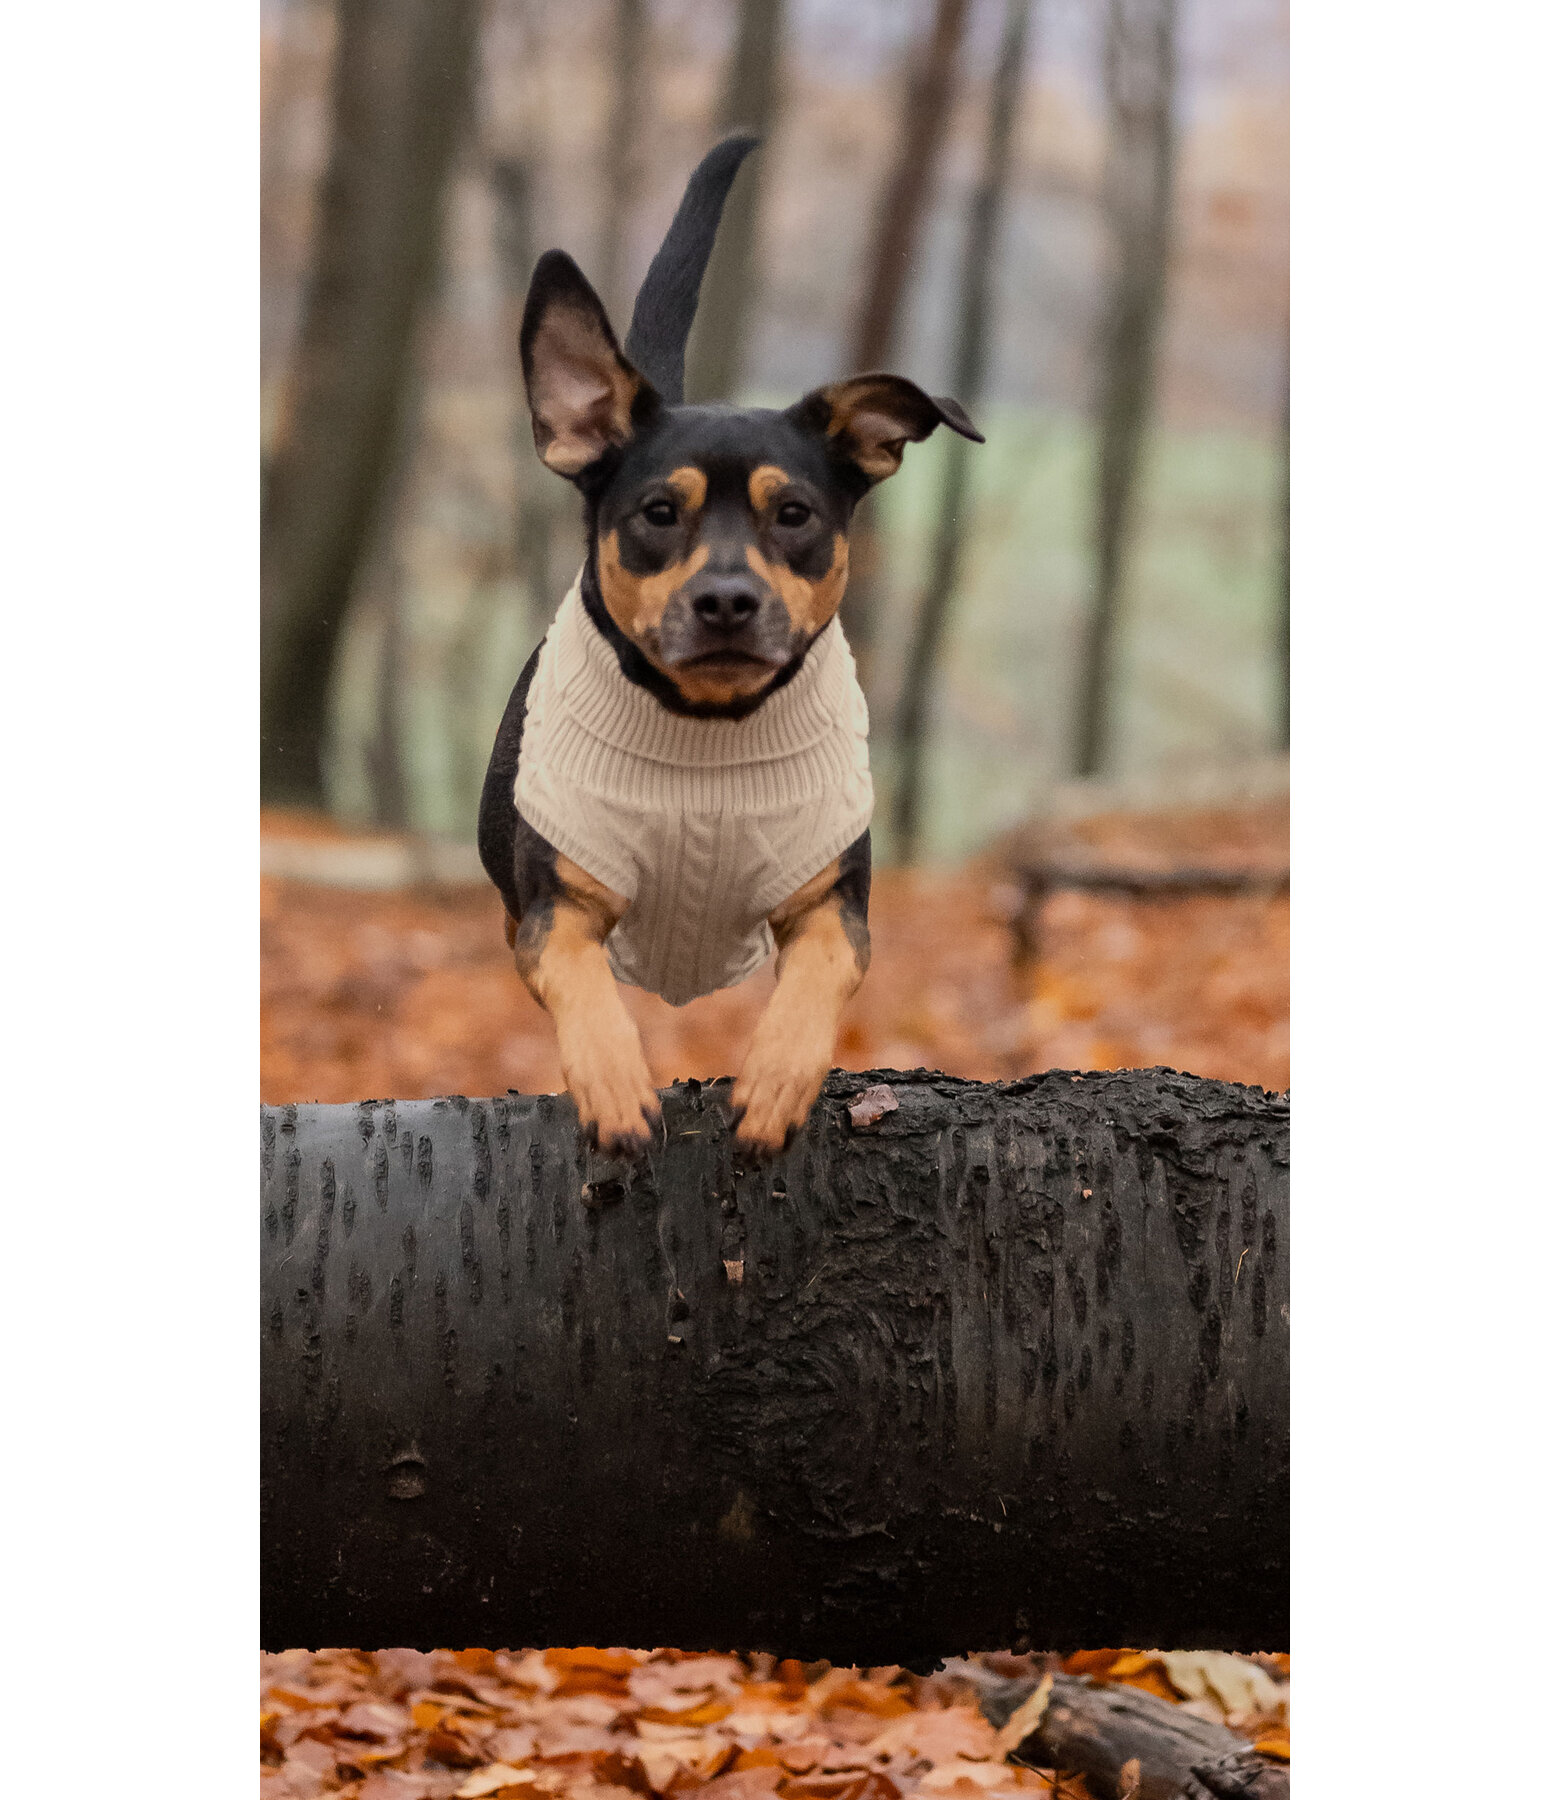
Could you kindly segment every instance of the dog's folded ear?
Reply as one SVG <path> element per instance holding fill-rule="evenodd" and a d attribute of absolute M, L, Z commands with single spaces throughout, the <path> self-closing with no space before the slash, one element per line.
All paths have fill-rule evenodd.
<path fill-rule="evenodd" d="M 862 374 L 813 391 L 786 412 L 795 424 L 828 438 L 833 449 L 857 468 L 869 487 L 895 473 L 901 464 L 905 443 L 925 440 L 940 423 L 977 443 L 985 440 L 960 405 L 949 397 L 932 397 L 911 381 L 888 373 Z"/>
<path fill-rule="evenodd" d="M 530 284 L 520 333 L 520 351 L 536 447 L 548 468 L 573 479 L 631 436 L 662 403 L 652 387 L 622 354 L 602 303 L 570 255 L 553 249 L 539 259 Z"/>

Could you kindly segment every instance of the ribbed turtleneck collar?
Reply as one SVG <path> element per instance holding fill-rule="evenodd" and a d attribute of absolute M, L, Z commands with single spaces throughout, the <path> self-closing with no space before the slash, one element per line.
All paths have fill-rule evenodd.
<path fill-rule="evenodd" d="M 614 747 L 649 760 L 683 766 L 727 767 L 780 759 L 812 747 L 844 714 L 853 683 L 853 659 L 837 617 L 816 638 L 796 675 L 742 719 L 703 719 L 673 713 L 652 694 L 624 675 L 616 653 L 585 610 L 578 577 L 560 605 L 551 633 L 562 705 L 589 734 Z"/>

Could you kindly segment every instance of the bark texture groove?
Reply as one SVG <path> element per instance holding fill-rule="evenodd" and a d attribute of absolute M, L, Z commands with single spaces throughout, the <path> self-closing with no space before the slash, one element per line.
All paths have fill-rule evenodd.
<path fill-rule="evenodd" d="M 926 1073 L 833 1074 L 800 1141 L 772 1168 L 744 1170 L 733 1160 L 727 1083 L 685 1083 L 664 1092 L 666 1139 L 634 1170 L 587 1152 L 565 1095 L 265 1108 L 261 1114 L 263 1639 L 266 1647 L 589 1643 L 756 1649 L 845 1663 L 916 1662 L 970 1649 L 1120 1644 L 1279 1650 L 1288 1644 L 1287 1101 L 1258 1090 L 1151 1069 L 983 1085 Z M 878 1079 L 891 1083 L 900 1105 L 867 1134 L 851 1127 L 846 1102 Z"/>

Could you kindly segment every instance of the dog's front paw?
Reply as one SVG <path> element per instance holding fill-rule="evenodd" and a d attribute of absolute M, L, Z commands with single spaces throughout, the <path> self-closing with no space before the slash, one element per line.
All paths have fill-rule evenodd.
<path fill-rule="evenodd" d="M 644 1154 L 661 1119 L 660 1101 L 638 1043 L 631 1045 L 615 1042 L 574 1046 L 562 1065 L 567 1087 L 575 1103 L 584 1136 L 593 1147 L 609 1156 L 636 1157 Z"/>
<path fill-rule="evenodd" d="M 732 1098 L 737 1147 L 755 1160 L 768 1160 L 787 1148 L 805 1122 L 829 1071 L 828 1056 L 783 1054 L 777 1050 L 763 1051 L 756 1043 L 734 1085 Z"/>

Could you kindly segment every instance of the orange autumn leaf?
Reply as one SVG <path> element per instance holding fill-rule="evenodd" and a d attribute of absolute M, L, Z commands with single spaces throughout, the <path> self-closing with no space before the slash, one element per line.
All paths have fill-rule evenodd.
<path fill-rule="evenodd" d="M 707 1701 L 684 1710 L 676 1711 L 660 1707 L 644 1707 L 634 1715 L 638 1720 L 661 1724 L 699 1727 L 715 1723 L 728 1716 L 733 1710 L 731 1703 L 719 1701 Z"/>
<path fill-rule="evenodd" d="M 876 1772 L 844 1773 L 829 1776 L 808 1776 L 800 1780 L 783 1782 L 780 1791 L 790 1800 L 900 1800 L 900 1790 L 888 1777 Z"/>
<path fill-rule="evenodd" d="M 1289 1731 L 1284 1728 L 1274 1728 L 1256 1739 L 1253 1748 L 1259 1753 L 1277 1760 L 1289 1762 L 1291 1753 Z"/>
<path fill-rule="evenodd" d="M 1134 1653 L 1119 1649 L 1097 1649 L 1072 1653 L 1064 1659 L 1063 1666 L 1065 1672 L 1074 1675 L 1089 1675 L 1100 1680 L 1106 1678 L 1110 1669 L 1118 1659 Z"/>
<path fill-rule="evenodd" d="M 552 1648 L 544 1651 L 544 1662 L 557 1673 L 586 1670 L 617 1677 L 626 1677 L 645 1660 L 635 1652 L 623 1649 L 605 1649 L 589 1646 L 571 1648 Z"/>
<path fill-rule="evenodd" d="M 438 1725 L 442 1717 L 449 1709 L 446 1703 L 428 1700 L 416 1701 L 411 1710 L 411 1721 L 414 1729 L 422 1731 L 433 1729 Z"/>
<path fill-rule="evenodd" d="M 548 1649 L 544 1653 L 544 1662 L 560 1679 L 553 1692 L 558 1698 L 591 1693 L 618 1699 L 628 1698 L 628 1677 L 642 1662 L 643 1658 L 627 1650 L 583 1646 L 575 1648 Z"/>
<path fill-rule="evenodd" d="M 1086 1675 L 1101 1683 L 1115 1683 L 1136 1687 L 1161 1699 L 1175 1703 L 1184 1698 L 1169 1680 L 1163 1665 L 1151 1654 L 1125 1649 L 1104 1649 L 1074 1653 L 1065 1659 L 1065 1672 L 1075 1675 Z"/>
<path fill-rule="evenodd" d="M 899 1689 L 864 1680 L 857 1680 L 835 1690 L 825 1701 L 823 1710 L 841 1707 L 850 1707 L 884 1718 L 896 1717 L 915 1710 L 910 1699 Z"/>
<path fill-rule="evenodd" d="M 803 1665 L 795 1659 L 784 1659 L 778 1664 L 777 1677 L 785 1697 L 796 1702 L 806 1697 L 808 1686 Z"/>

